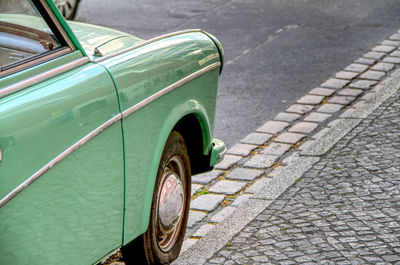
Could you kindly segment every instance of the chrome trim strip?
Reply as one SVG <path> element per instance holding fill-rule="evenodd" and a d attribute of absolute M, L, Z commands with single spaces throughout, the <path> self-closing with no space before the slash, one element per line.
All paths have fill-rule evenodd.
<path fill-rule="evenodd" d="M 146 105 L 150 104 L 152 102 L 162 96 L 170 92 L 180 86 L 206 73 L 207 72 L 212 70 L 221 66 L 221 62 L 217 62 L 208 66 L 197 71 L 182 79 L 165 88 L 161 90 L 149 97 L 136 104 L 128 109 L 122 112 L 123 118 L 125 118 L 131 114 L 135 112 Z"/>
<path fill-rule="evenodd" d="M 52 160 L 47 164 L 22 183 L 0 200 L 0 208 L 4 206 L 8 202 L 36 180 L 59 162 L 63 160 L 73 152 L 93 138 L 104 130 L 109 127 L 116 122 L 122 119 L 122 115 L 118 114 L 91 132 L 69 148 Z"/>
<path fill-rule="evenodd" d="M 23 64 L 16 66 L 12 66 L 8 69 L 3 71 L 0 71 L 0 77 L 4 76 L 9 75 L 16 72 L 21 71 L 28 68 L 32 66 L 38 65 L 45 62 L 60 56 L 64 54 L 66 54 L 72 51 L 73 50 L 69 47 L 64 47 L 58 51 L 52 52 L 51 50 L 49 54 L 44 54 L 44 56 L 40 56 L 40 54 L 38 54 L 39 58 L 34 59 L 30 61 L 30 58 L 26 59 L 28 61 L 24 62 L 24 60 L 20 61 Z"/>
<path fill-rule="evenodd" d="M 42 175 L 73 152 L 116 122 L 126 117 L 140 109 L 149 104 L 160 97 L 172 91 L 178 87 L 208 72 L 221 66 L 221 62 L 217 62 L 208 66 L 197 71 L 182 79 L 163 89 L 151 96 L 136 104 L 130 108 L 112 118 L 98 127 L 76 143 L 52 160 L 47 164 L 22 183 L 0 200 L 0 208 L 17 195 L 36 180 Z"/>
<path fill-rule="evenodd" d="M 60 74 L 78 67 L 89 62 L 89 60 L 86 56 L 76 60 L 62 65 L 46 72 L 37 75 L 26 79 L 14 84 L 8 86 L 2 89 L 0 89 L 0 98 L 4 97 L 10 94 L 20 91 L 25 88 L 44 81 L 50 78 Z"/>
<path fill-rule="evenodd" d="M 108 59 L 119 55 L 130 51 L 141 47 L 146 45 L 160 40 L 166 38 L 182 34 L 186 33 L 195 32 L 201 32 L 201 30 L 199 29 L 187 29 L 189 30 L 184 30 L 166 34 L 148 40 L 137 44 L 133 46 L 106 56 L 96 59 L 93 61 L 97 63 Z"/>

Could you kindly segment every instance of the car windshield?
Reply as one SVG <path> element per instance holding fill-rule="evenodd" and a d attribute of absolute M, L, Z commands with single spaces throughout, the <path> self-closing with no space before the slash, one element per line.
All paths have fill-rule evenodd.
<path fill-rule="evenodd" d="M 4 71 L 12 67 L 17 64 L 23 63 L 24 61 L 33 59 L 48 51 L 53 50 L 61 46 L 59 42 L 32 2 L 28 0 L 0 0 L 0 63 L 1 71 Z"/>

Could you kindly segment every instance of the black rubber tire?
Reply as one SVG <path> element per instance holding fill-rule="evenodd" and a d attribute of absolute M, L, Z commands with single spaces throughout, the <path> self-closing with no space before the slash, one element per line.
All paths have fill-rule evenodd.
<path fill-rule="evenodd" d="M 187 148 L 184 140 L 180 133 L 176 131 L 172 131 L 168 138 L 164 147 L 159 166 L 154 188 L 149 225 L 146 232 L 125 246 L 121 248 L 123 259 L 127 265 L 148 264 L 169 264 L 177 258 L 179 254 L 185 234 L 190 205 L 191 173 L 190 162 Z M 178 156 L 182 161 L 184 166 L 185 176 L 180 176 L 184 189 L 185 200 L 182 218 L 177 228 L 176 240 L 171 249 L 166 252 L 162 251 L 157 242 L 156 227 L 158 223 L 156 219 L 157 213 L 157 198 L 163 171 L 173 156 Z"/>

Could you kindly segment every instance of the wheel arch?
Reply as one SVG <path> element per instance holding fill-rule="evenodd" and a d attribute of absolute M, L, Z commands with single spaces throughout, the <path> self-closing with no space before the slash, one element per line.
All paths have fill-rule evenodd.
<path fill-rule="evenodd" d="M 157 171 L 164 147 L 170 133 L 174 130 L 176 130 L 181 133 L 187 145 L 191 166 L 193 165 L 195 170 L 191 172 L 207 171 L 209 168 L 209 156 L 212 145 L 212 129 L 206 109 L 197 100 L 191 99 L 184 103 L 176 106 L 172 109 L 161 128 L 155 146 L 157 147 L 153 155 L 152 162 L 152 166 L 149 172 L 148 177 L 147 185 L 144 196 L 145 197 L 142 215 L 143 216 L 140 231 L 146 231 L 149 223 L 151 205 Z M 124 240 L 124 245 L 133 239 L 128 236 Z M 194 126 L 197 132 L 193 135 L 190 127 L 187 126 Z M 202 158 L 201 162 L 193 162 L 191 161 L 197 158 Z M 199 168 L 203 164 L 208 166 L 208 168 Z M 202 129 L 200 133 L 198 133 L 198 129 Z M 201 144 L 196 143 L 201 140 Z M 129 229 L 127 226 L 124 230 Z M 201 154 L 197 153 L 201 150 Z"/>
<path fill-rule="evenodd" d="M 195 114 L 189 114 L 181 118 L 172 130 L 178 131 L 181 134 L 185 141 L 189 154 L 191 169 L 192 174 L 196 174 L 201 173 L 210 169 L 209 162 L 209 153 L 211 138 L 209 131 L 209 128 L 204 128 L 205 126 L 208 127 L 208 124 L 201 121 L 201 117 Z"/>

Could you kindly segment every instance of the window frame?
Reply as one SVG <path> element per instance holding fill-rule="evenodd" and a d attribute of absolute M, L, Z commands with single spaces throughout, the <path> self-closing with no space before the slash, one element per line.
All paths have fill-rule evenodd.
<path fill-rule="evenodd" d="M 6 66 L 0 66 L 0 78 L 26 69 L 40 64 L 61 56 L 65 54 L 71 53 L 77 49 L 62 26 L 56 18 L 55 14 L 53 13 L 51 9 L 48 5 L 45 0 L 31 0 L 42 17 L 44 21 L 49 27 L 52 32 L 56 37 L 59 42 L 60 42 L 61 46 L 53 50 L 51 50 L 41 53 Z"/>

